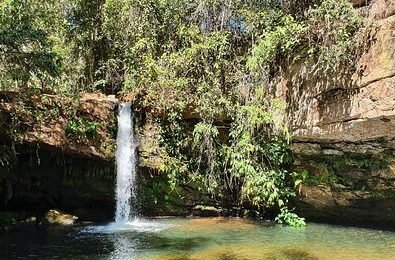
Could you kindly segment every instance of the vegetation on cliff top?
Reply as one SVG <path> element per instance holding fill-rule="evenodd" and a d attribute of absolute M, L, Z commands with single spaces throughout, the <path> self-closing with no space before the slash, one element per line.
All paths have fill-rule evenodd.
<path fill-rule="evenodd" d="M 311 74 L 344 72 L 353 65 L 358 48 L 358 36 L 363 20 L 347 1 L 324 0 L 320 1 L 266 1 L 172 0 L 61 0 L 5 0 L 0 5 L 0 89 L 21 89 L 28 92 L 68 94 L 73 95 L 86 91 L 97 91 L 121 94 L 133 101 L 136 107 L 157 118 L 164 161 L 159 170 L 167 174 L 172 185 L 178 185 L 192 181 L 202 183 L 201 187 L 223 202 L 233 205 L 252 204 L 259 208 L 277 206 L 281 211 L 278 221 L 296 225 L 304 224 L 286 206 L 296 184 L 293 175 L 287 171 L 291 158 L 288 150 L 289 136 L 283 111 L 285 106 L 274 96 L 277 80 L 288 65 L 303 63 L 308 70 L 301 68 L 299 73 L 307 77 Z M 79 133 L 81 138 L 88 136 L 95 127 L 93 123 L 76 120 L 68 122 L 68 133 Z M 191 130 L 185 119 L 193 114 L 199 118 Z"/>

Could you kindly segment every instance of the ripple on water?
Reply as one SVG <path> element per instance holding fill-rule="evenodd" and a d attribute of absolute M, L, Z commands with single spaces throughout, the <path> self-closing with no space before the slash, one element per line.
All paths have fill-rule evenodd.
<path fill-rule="evenodd" d="M 70 259 L 158 259 L 162 260 L 171 259 L 202 259 L 206 260 L 215 259 L 271 259 L 328 260 L 395 259 L 395 233 L 375 230 L 309 223 L 306 228 L 294 228 L 267 223 L 238 219 L 211 218 L 191 219 L 186 218 L 180 219 L 137 219 L 122 224 L 112 223 L 107 225 L 82 227 L 51 227 L 43 229 L 34 229 L 10 232 L 0 235 L 0 259 L 7 259 L 26 258 L 34 256 L 40 259 L 52 259 L 56 257 Z"/>
<path fill-rule="evenodd" d="M 106 225 L 94 226 L 89 226 L 82 229 L 81 232 L 86 233 L 107 233 L 130 232 L 158 232 L 169 228 L 173 226 L 170 224 L 160 223 L 156 221 L 152 220 L 138 219 L 134 219 L 136 220 L 126 222 L 116 223 L 118 222 L 113 222 Z"/>

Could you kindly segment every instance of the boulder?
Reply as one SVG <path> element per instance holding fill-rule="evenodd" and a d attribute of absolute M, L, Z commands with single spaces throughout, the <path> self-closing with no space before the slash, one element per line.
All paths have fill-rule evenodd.
<path fill-rule="evenodd" d="M 196 205 L 198 206 L 193 207 L 192 211 L 192 215 L 194 216 L 209 217 L 217 217 L 221 215 L 221 210 L 218 209 L 212 206 Z"/>
<path fill-rule="evenodd" d="M 73 225 L 78 219 L 78 217 L 66 213 L 56 209 L 51 209 L 45 214 L 44 221 L 45 224 L 67 225 Z"/>

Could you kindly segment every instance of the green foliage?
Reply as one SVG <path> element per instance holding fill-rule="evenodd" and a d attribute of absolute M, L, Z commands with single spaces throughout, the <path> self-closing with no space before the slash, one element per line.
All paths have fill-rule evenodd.
<path fill-rule="evenodd" d="M 283 205 L 291 192 L 286 186 L 286 177 L 287 173 L 284 168 L 289 161 L 287 157 L 288 152 L 286 142 L 282 139 L 284 131 L 283 126 L 276 124 L 274 114 L 275 108 L 273 105 L 272 100 L 265 98 L 261 88 L 250 90 L 255 92 L 247 102 L 235 107 L 236 113 L 230 132 L 231 144 L 226 150 L 225 156 L 226 168 L 228 171 L 228 179 L 235 181 L 241 180 L 241 199 L 246 199 L 250 201 L 255 205 L 260 205 L 271 206 L 276 204 Z M 275 137 L 270 135 L 275 133 Z"/>
<path fill-rule="evenodd" d="M 303 38 L 301 36 L 307 29 L 306 25 L 302 22 L 298 22 L 291 15 L 283 15 L 279 21 L 269 27 L 260 37 L 262 40 L 253 48 L 251 56 L 247 63 L 247 67 L 252 71 L 260 69 L 268 69 L 273 62 L 281 55 L 290 55 L 296 46 L 298 46 Z"/>
<path fill-rule="evenodd" d="M 121 66 L 125 72 L 125 90 L 135 93 L 141 106 L 153 112 L 168 115 L 162 122 L 162 143 L 166 152 L 161 170 L 167 173 L 172 186 L 192 181 L 201 182 L 204 188 L 218 198 L 232 197 L 238 204 L 251 203 L 259 207 L 275 206 L 282 208 L 293 194 L 295 178 L 286 170 L 291 160 L 287 149 L 289 136 L 283 117 L 283 105 L 271 96 L 269 85 L 270 71 L 280 66 L 284 59 L 291 61 L 310 56 L 323 65 L 326 49 L 315 49 L 327 43 L 323 36 L 316 40 L 311 37 L 313 26 L 322 20 L 320 15 L 330 6 L 336 9 L 332 15 L 335 23 L 340 21 L 347 12 L 353 12 L 344 4 L 338 9 L 324 1 L 323 6 L 306 5 L 306 16 L 288 6 L 284 8 L 274 5 L 246 4 L 236 1 L 224 9 L 218 1 L 205 1 L 201 3 L 180 1 L 148 1 L 116 0 L 105 3 L 105 31 L 113 40 L 114 59 L 121 59 L 117 66 Z M 191 130 L 181 121 L 182 116 L 198 114 L 202 121 Z M 335 44 L 351 49 L 353 44 L 343 44 L 345 39 L 339 36 Z M 353 35 L 357 29 L 357 24 L 346 28 L 346 34 Z M 226 133 L 219 133 L 226 120 Z M 176 11 L 169 12 L 170 5 Z M 323 30 L 325 35 L 333 32 Z M 354 23 L 352 19 L 344 22 Z"/>
<path fill-rule="evenodd" d="M 258 1 L 248 2 L 237 0 L 225 5 L 223 1 L 107 0 L 71 0 L 60 3 L 53 0 L 7 0 L 0 3 L 0 18 L 1 88 L 24 86 L 70 94 L 98 88 L 105 92 L 117 92 L 121 90 L 131 90 L 144 96 L 144 105 L 154 105 L 159 110 L 174 108 L 171 103 L 183 108 L 191 103 L 198 104 L 198 112 L 211 117 L 220 111 L 204 104 L 210 99 L 215 107 L 228 106 L 229 89 L 237 85 L 251 73 L 270 70 L 284 64 L 284 60 L 291 61 L 308 57 L 315 61 L 312 69 L 317 72 L 335 70 L 354 62 L 363 20 L 348 1 L 325 0 L 321 1 L 287 1 L 281 5 L 276 1 Z"/>
<path fill-rule="evenodd" d="M 370 159 L 354 159 L 348 158 L 344 160 L 339 162 L 338 160 L 336 163 L 338 165 L 340 165 L 355 166 L 358 168 L 362 169 L 366 168 L 370 168 L 374 163 L 375 162 Z"/>
<path fill-rule="evenodd" d="M 361 190 L 365 191 L 371 187 L 371 180 L 361 178 L 361 176 L 368 176 L 368 173 L 377 172 L 385 172 L 390 171 L 390 166 L 393 159 L 393 153 L 371 154 L 357 154 L 353 153 L 347 154 L 338 156 L 330 155 L 317 155 L 310 157 L 310 163 L 307 169 L 293 173 L 294 182 L 298 184 L 311 185 L 323 185 L 336 188 L 343 187 L 354 190 Z"/>
<path fill-rule="evenodd" d="M 295 182 L 301 181 L 287 170 L 292 160 L 288 149 L 289 137 L 282 102 L 273 97 L 277 73 L 288 65 L 298 62 L 306 67 L 299 72 L 338 72 L 345 66 L 354 65 L 354 57 L 358 54 L 359 36 L 363 20 L 346 0 L 261 1 L 179 0 L 71 0 L 61 2 L 53 0 L 7 0 L 0 3 L 0 88 L 24 87 L 37 93 L 45 91 L 74 95 L 84 91 L 100 90 L 106 93 L 125 94 L 134 101 L 137 108 L 160 118 L 160 143 L 164 151 L 162 155 L 164 162 L 159 169 L 165 173 L 172 191 L 182 184 L 193 182 L 201 184 L 202 188 L 223 201 L 227 198 L 238 205 L 252 204 L 258 207 L 276 207 L 282 210 L 280 219 L 287 223 L 298 223 L 294 215 L 284 208 L 295 187 Z M 72 113 L 68 117 L 66 135 L 82 143 L 95 135 L 98 123 L 83 119 Z M 331 173 L 323 168 L 320 182 L 332 182 Z M 36 115 L 33 109 L 24 109 L 24 116 L 32 118 Z M 15 125 L 22 129 L 19 118 L 15 118 Z M 53 115 L 59 117 L 60 109 L 53 109 Z"/>
<path fill-rule="evenodd" d="M 95 86 L 98 86 L 97 81 L 100 80 L 101 72 L 99 69 L 102 63 L 107 57 L 107 41 L 102 32 L 103 16 L 102 8 L 103 10 L 104 0 L 70 0 L 66 5 L 65 11 L 66 15 L 66 27 L 65 34 L 68 39 L 65 43 L 70 45 L 70 56 L 76 60 L 69 65 L 77 64 L 81 66 L 76 84 L 81 89 L 93 90 Z"/>
<path fill-rule="evenodd" d="M 287 208 L 288 207 L 282 207 L 281 210 L 280 214 L 277 216 L 275 220 L 280 224 L 286 224 L 295 227 L 302 227 L 306 225 L 305 220 L 305 219 L 298 216 Z"/>
<path fill-rule="evenodd" d="M 322 184 L 330 185 L 336 183 L 339 181 L 338 177 L 334 174 L 333 169 L 327 164 L 322 162 L 317 164 L 317 173 L 313 175 L 306 170 L 302 171 L 298 176 L 299 179 L 304 183 L 308 185 L 324 185 Z"/>
<path fill-rule="evenodd" d="M 46 13 L 44 9 L 38 7 L 34 1 L 14 0 L 6 0 L 0 4 L 0 85 L 0 89 L 4 89 L 10 86 L 14 86 L 13 82 L 19 83 L 22 87 L 27 87 L 27 83 L 31 79 L 41 82 L 56 76 L 59 74 L 59 60 L 52 48 L 52 42 L 47 31 L 43 28 L 50 18 Z M 52 3 L 46 0 L 41 4 L 46 7 Z"/>
<path fill-rule="evenodd" d="M 386 190 L 377 191 L 373 191 L 371 192 L 372 196 L 373 199 L 378 200 L 394 200 L 395 198 L 395 191 L 390 189 L 386 189 Z"/>
<path fill-rule="evenodd" d="M 219 183 L 218 176 L 216 176 L 219 165 L 218 151 L 219 147 L 218 141 L 219 131 L 213 124 L 201 122 L 196 124 L 193 131 L 193 145 L 196 151 L 198 149 L 197 166 L 197 171 L 199 171 L 202 167 L 206 169 L 205 172 L 205 183 L 210 191 L 214 191 L 218 187 Z"/>
<path fill-rule="evenodd" d="M 326 73 L 341 70 L 344 66 L 349 67 L 356 63 L 355 55 L 360 49 L 358 48 L 359 40 L 358 34 L 361 34 L 360 30 L 363 24 L 363 19 L 359 13 L 354 9 L 349 1 L 324 0 L 321 5 L 309 10 L 306 23 L 310 26 L 306 34 L 309 41 L 309 48 L 307 52 L 310 56 L 314 56 L 317 60 L 315 66 L 315 70 Z"/>
<path fill-rule="evenodd" d="M 279 66 L 301 60 L 305 61 L 309 70 L 315 73 L 346 73 L 355 65 L 356 57 L 361 51 L 362 46 L 363 33 L 362 26 L 364 22 L 360 14 L 354 9 L 349 1 L 345 0 L 324 0 L 317 4 L 310 3 L 304 7 L 300 4 L 299 8 L 304 8 L 303 13 L 294 6 L 298 4 L 289 3 L 289 9 L 284 9 L 290 13 L 281 15 L 279 19 L 275 19 L 269 28 L 260 36 L 260 40 L 252 51 L 252 54 L 247 64 L 251 70 L 264 69 L 275 69 Z"/>
<path fill-rule="evenodd" d="M 345 158 L 341 160 L 336 161 L 335 164 L 338 167 L 345 166 L 349 166 L 356 167 L 360 169 L 365 169 L 376 170 L 383 169 L 387 168 L 390 162 L 392 161 L 393 157 L 392 155 L 382 154 L 383 155 L 373 157 L 364 155 L 356 157 L 357 156 Z"/>
<path fill-rule="evenodd" d="M 287 204 L 289 197 L 294 195 L 293 189 L 295 185 L 291 176 L 286 169 L 292 160 L 288 148 L 288 134 L 281 118 L 283 106 L 278 100 L 269 98 L 262 87 L 256 86 L 248 89 L 248 94 L 228 100 L 226 109 L 224 111 L 233 117 L 225 142 L 220 139 L 219 128 L 213 124 L 213 119 L 197 123 L 192 132 L 192 138 L 187 135 L 181 135 L 177 132 L 188 133 L 187 129 L 179 124 L 175 124 L 173 120 L 164 123 L 168 130 L 161 135 L 165 137 L 163 144 L 166 148 L 167 154 L 166 161 L 160 169 L 168 175 L 170 184 L 174 187 L 191 182 L 201 183 L 204 190 L 209 192 L 215 197 L 223 199 L 231 196 L 235 199 L 234 203 L 241 205 L 250 203 L 257 207 L 274 207 L 282 208 Z M 188 152 L 188 147 L 193 147 L 192 152 Z"/>
<path fill-rule="evenodd" d="M 186 175 L 188 168 L 187 164 L 183 161 L 177 158 L 173 157 L 167 157 L 166 163 L 159 166 L 160 170 L 167 173 L 168 181 L 169 184 L 172 190 L 176 188 L 179 184 L 183 182 L 183 180 L 187 177 Z"/>
<path fill-rule="evenodd" d="M 147 174 L 143 176 L 143 183 L 141 193 L 139 191 L 142 206 L 147 209 L 149 214 L 156 215 L 168 214 L 170 213 L 176 215 L 183 214 L 185 211 L 185 203 L 183 195 L 182 190 L 174 186 L 172 187 L 170 182 L 168 180 L 168 176 L 164 175 L 156 176 L 152 176 Z M 165 213 L 161 212 L 163 209 Z"/>
<path fill-rule="evenodd" d="M 72 119 L 67 121 L 66 130 L 66 136 L 69 138 L 76 138 L 78 142 L 83 142 L 85 139 L 94 137 L 97 132 L 98 123 L 94 121 L 86 120 L 82 118 L 75 118 L 77 119 Z"/>

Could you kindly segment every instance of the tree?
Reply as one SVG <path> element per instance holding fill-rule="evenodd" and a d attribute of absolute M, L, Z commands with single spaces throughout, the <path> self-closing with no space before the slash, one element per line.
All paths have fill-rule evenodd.
<path fill-rule="evenodd" d="M 59 74 L 59 59 L 53 51 L 51 41 L 48 34 L 43 25 L 45 24 L 45 16 L 42 9 L 37 8 L 37 2 L 24 0 L 7 0 L 0 4 L 0 71 L 1 75 L 0 84 L 0 88 L 8 88 L 13 80 L 20 86 L 27 87 L 29 80 L 33 77 L 37 79 L 43 84 L 43 80 L 48 77 L 53 77 Z"/>
<path fill-rule="evenodd" d="M 104 0 L 71 0 L 69 1 L 65 1 L 64 5 L 65 17 L 67 21 L 67 42 L 72 45 L 72 55 L 77 60 L 82 58 L 83 66 L 83 71 L 78 84 L 83 88 L 94 89 L 95 83 L 101 76 L 96 74 L 102 62 L 106 60 L 108 50 L 107 45 L 107 41 L 102 32 L 103 14 L 103 6 L 105 2 Z"/>

